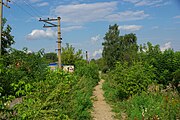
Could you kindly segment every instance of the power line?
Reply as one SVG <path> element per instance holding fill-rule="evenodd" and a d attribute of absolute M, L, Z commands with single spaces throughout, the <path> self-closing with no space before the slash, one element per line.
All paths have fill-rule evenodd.
<path fill-rule="evenodd" d="M 13 0 L 10 2 L 12 2 L 18 7 L 23 10 L 23 11 L 29 15 L 34 18 L 35 18 L 37 17 L 33 15 L 25 9 L 19 5 L 14 1 Z"/>
<path fill-rule="evenodd" d="M 34 7 L 27 1 L 24 0 L 23 2 L 28 6 L 29 6 L 29 7 L 38 17 L 42 16 L 41 12 L 38 11 L 40 10 L 38 10 Z"/>

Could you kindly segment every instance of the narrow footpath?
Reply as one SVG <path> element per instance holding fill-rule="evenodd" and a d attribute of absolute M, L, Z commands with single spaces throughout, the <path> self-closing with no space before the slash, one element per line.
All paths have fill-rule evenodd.
<path fill-rule="evenodd" d="M 101 80 L 97 86 L 96 85 L 95 89 L 93 93 L 93 96 L 95 100 L 93 102 L 93 110 L 92 114 L 93 120 L 116 120 L 112 117 L 115 115 L 111 112 L 111 108 L 110 105 L 106 103 L 104 96 L 103 97 L 104 91 L 102 89 L 102 85 L 104 81 L 105 80 Z"/>

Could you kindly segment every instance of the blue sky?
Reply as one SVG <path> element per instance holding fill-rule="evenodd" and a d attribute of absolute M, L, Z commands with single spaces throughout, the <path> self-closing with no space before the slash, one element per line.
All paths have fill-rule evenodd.
<path fill-rule="evenodd" d="M 153 44 L 159 44 L 162 50 L 169 48 L 173 48 L 176 52 L 180 50 L 180 0 L 11 0 L 11 3 L 9 3 L 10 9 L 4 7 L 3 12 L 3 16 L 7 18 L 8 22 L 7 23 L 11 25 L 12 29 L 12 34 L 15 38 L 16 43 L 12 46 L 18 49 L 22 49 L 23 47 L 27 47 L 31 51 L 37 51 L 44 47 L 46 52 L 56 52 L 57 44 L 56 45 L 57 36 L 56 34 L 57 28 L 48 29 L 43 27 L 44 23 L 37 21 L 40 17 L 44 19 L 51 18 L 57 18 L 57 16 L 61 16 L 61 28 L 63 41 L 63 47 L 67 43 L 71 44 L 77 49 L 82 49 L 85 54 L 86 49 L 89 53 L 90 58 L 97 58 L 101 56 L 102 50 L 102 46 L 103 38 L 105 34 L 108 30 L 109 25 L 112 25 L 118 23 L 121 35 L 131 33 L 135 33 L 138 39 L 138 44 L 146 43 L 149 41 Z"/>

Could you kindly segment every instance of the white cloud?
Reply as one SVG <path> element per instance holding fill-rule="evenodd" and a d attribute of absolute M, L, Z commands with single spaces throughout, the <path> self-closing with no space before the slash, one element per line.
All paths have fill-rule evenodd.
<path fill-rule="evenodd" d="M 75 30 L 78 30 L 83 28 L 83 26 L 70 26 L 62 28 L 62 31 L 67 32 Z"/>
<path fill-rule="evenodd" d="M 162 3 L 163 0 L 152 0 L 154 1 L 150 0 L 144 0 L 140 1 L 134 5 L 139 6 L 149 6 L 156 5 L 160 3 Z"/>
<path fill-rule="evenodd" d="M 92 53 L 93 58 L 98 58 L 102 56 L 102 51 L 103 53 L 102 49 L 101 49 L 94 51 L 93 55 Z"/>
<path fill-rule="evenodd" d="M 171 4 L 171 2 L 169 1 L 159 4 L 156 4 L 155 7 L 159 7 Z"/>
<path fill-rule="evenodd" d="M 180 19 L 180 15 L 178 15 L 176 16 L 172 17 L 175 19 Z"/>
<path fill-rule="evenodd" d="M 149 15 L 144 13 L 144 11 L 130 11 L 120 12 L 116 13 L 116 11 L 118 6 L 118 2 L 114 2 L 114 1 L 112 2 L 103 2 L 84 4 L 79 4 L 61 5 L 59 6 L 54 9 L 51 10 L 51 14 L 54 16 L 60 16 L 62 17 L 62 21 L 65 22 L 80 24 L 87 22 L 104 21 L 114 21 L 112 22 L 121 21 L 138 20 L 143 19 L 149 16 Z"/>
<path fill-rule="evenodd" d="M 91 37 L 91 42 L 95 43 L 101 39 L 101 38 L 99 34 L 93 37 Z"/>
<path fill-rule="evenodd" d="M 153 26 L 152 29 L 154 30 L 159 28 L 159 26 Z"/>
<path fill-rule="evenodd" d="M 165 51 L 166 49 L 173 48 L 171 46 L 171 42 L 168 42 L 166 43 L 162 46 L 160 47 L 161 51 Z"/>
<path fill-rule="evenodd" d="M 122 26 L 119 26 L 119 29 L 122 30 L 133 31 L 137 31 L 143 28 L 141 27 L 143 26 L 135 25 L 126 25 Z"/>
<path fill-rule="evenodd" d="M 29 2 L 34 3 L 40 2 L 42 0 L 29 0 Z"/>
<path fill-rule="evenodd" d="M 53 14 L 57 15 L 61 15 L 62 19 L 63 17 L 62 21 L 67 22 L 81 23 L 82 22 L 97 21 L 101 20 L 106 16 L 110 14 L 116 9 L 117 3 L 118 2 L 102 2 L 100 3 L 83 4 L 66 5 L 61 5 L 52 10 Z"/>
<path fill-rule="evenodd" d="M 123 1 L 132 3 L 136 3 L 140 1 L 141 0 L 123 0 Z"/>
<path fill-rule="evenodd" d="M 40 30 L 35 29 L 34 31 L 33 29 L 31 33 L 27 35 L 27 39 L 30 40 L 36 40 L 41 39 L 39 40 L 46 39 L 55 39 L 56 35 L 57 37 L 57 32 L 53 31 L 52 29 Z"/>
<path fill-rule="evenodd" d="M 167 1 L 163 0 L 123 0 L 123 1 L 132 3 L 136 6 L 151 6 L 158 7 L 166 5 L 168 5 L 170 2 L 166 0 Z"/>
<path fill-rule="evenodd" d="M 143 10 L 141 11 L 132 11 L 118 12 L 120 13 L 110 15 L 106 17 L 109 21 L 126 21 L 139 20 L 143 19 L 149 16 L 148 14 L 145 14 Z"/>
<path fill-rule="evenodd" d="M 43 3 L 38 3 L 37 6 L 40 7 L 48 6 L 50 4 L 47 2 L 41 2 Z"/>

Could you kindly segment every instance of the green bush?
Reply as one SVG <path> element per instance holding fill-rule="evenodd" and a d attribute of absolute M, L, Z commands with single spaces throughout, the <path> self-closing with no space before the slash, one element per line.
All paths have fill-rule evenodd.
<path fill-rule="evenodd" d="M 99 79 L 98 76 L 98 71 L 96 71 L 96 67 L 93 65 L 87 65 L 87 67 L 82 66 L 75 69 L 77 70 L 74 74 L 61 71 L 57 70 L 58 71 L 48 71 L 47 75 L 45 80 L 38 82 L 33 84 L 34 87 L 32 92 L 27 95 L 23 98 L 23 103 L 21 104 L 16 106 L 14 110 L 18 112 L 17 113 L 16 119 L 69 119 L 86 120 L 91 119 L 90 108 L 91 110 L 92 104 L 91 97 L 94 86 L 96 85 Z M 77 72 L 83 69 L 85 73 L 88 69 L 91 73 L 79 74 L 82 72 Z"/>
<path fill-rule="evenodd" d="M 4 92 L 0 93 L 4 96 L 11 95 L 15 96 L 17 89 L 15 90 L 13 85 L 11 84 L 17 84 L 21 81 L 23 81 L 25 85 L 26 84 L 32 84 L 33 82 L 37 82 L 45 79 L 45 76 L 48 69 L 47 70 L 47 65 L 44 60 L 41 56 L 41 51 L 40 51 L 36 53 L 27 54 L 26 51 L 21 51 L 13 49 L 12 49 L 10 53 L 5 56 L 2 56 L 0 63 L 1 70 L 0 75 L 1 82 L 0 80 L 0 88 L 1 86 L 4 90 Z"/>
<path fill-rule="evenodd" d="M 180 85 L 179 87 L 180 83 L 180 69 L 176 70 L 173 74 L 173 80 L 172 84 L 176 87 L 179 93 L 180 93 Z"/>
<path fill-rule="evenodd" d="M 110 93 L 111 91 L 111 96 L 107 96 L 107 98 L 113 96 L 117 99 L 119 100 L 124 99 L 126 99 L 131 96 L 137 94 L 141 93 L 142 91 L 146 91 L 149 84 L 151 83 L 155 76 L 153 73 L 153 67 L 151 66 L 146 65 L 142 65 L 142 63 L 137 63 L 132 66 L 128 66 L 128 64 L 123 64 L 117 63 L 115 68 L 114 70 L 110 72 L 107 82 L 106 84 L 105 82 L 105 95 L 110 95 L 109 91 Z"/>
<path fill-rule="evenodd" d="M 77 62 L 75 73 L 69 73 L 58 70 L 56 71 L 50 71 L 47 67 L 46 61 L 43 58 L 43 50 L 36 53 L 27 54 L 27 49 L 24 49 L 24 51 L 20 51 L 12 49 L 10 53 L 0 59 L 0 113 L 0 119 L 54 119 L 69 119 L 86 120 L 91 119 L 90 108 L 91 110 L 92 104 L 91 97 L 94 86 L 98 83 L 99 79 L 99 73 L 97 65 L 93 63 L 88 64 L 82 60 L 82 61 Z M 16 104 L 12 109 L 10 106 L 11 101 L 18 97 L 24 101 L 20 104 Z"/>
<path fill-rule="evenodd" d="M 77 62 L 76 61 L 75 68 L 76 66 L 75 70 L 75 74 L 81 77 L 91 78 L 95 80 L 95 82 L 96 84 L 99 80 L 99 71 L 98 67 L 95 63 L 91 62 L 90 64 L 87 64 L 86 61 L 82 60 Z"/>
<path fill-rule="evenodd" d="M 35 87 L 33 92 L 28 95 L 23 99 L 23 103 L 15 107 L 15 112 L 16 110 L 18 114 L 17 119 L 66 119 L 68 118 L 67 114 L 65 110 L 69 107 L 68 104 L 67 104 L 70 99 L 70 96 L 69 96 L 73 91 L 72 92 L 72 88 L 74 85 L 76 80 L 73 76 L 60 71 L 56 71 L 56 72 L 49 71 L 47 75 L 46 76 L 46 80 L 35 83 L 32 85 Z"/>
<path fill-rule="evenodd" d="M 179 119 L 180 117 L 179 110 L 180 112 L 180 99 L 178 95 L 169 93 L 166 95 L 165 95 L 161 93 L 152 93 L 146 94 L 148 93 L 143 93 L 139 95 L 136 95 L 126 101 L 120 102 L 116 104 L 116 110 L 121 113 L 126 113 L 128 117 L 128 120 L 138 119 L 136 120 L 145 119 L 153 119 L 168 120 L 172 120 Z M 123 117 L 119 115 L 119 118 Z"/>

